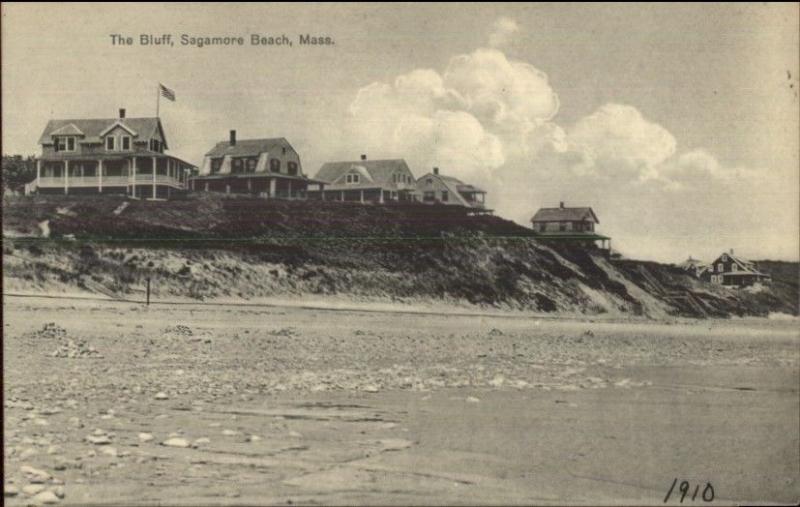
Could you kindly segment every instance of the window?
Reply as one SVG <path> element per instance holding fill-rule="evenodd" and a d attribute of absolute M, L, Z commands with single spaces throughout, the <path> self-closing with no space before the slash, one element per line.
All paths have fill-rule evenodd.
<path fill-rule="evenodd" d="M 449 196 L 448 191 L 444 190 L 441 194 L 441 198 L 442 202 L 448 202 L 449 198 Z"/>
<path fill-rule="evenodd" d="M 734 272 L 738 272 L 738 265 L 734 263 L 733 265 L 732 263 L 732 271 Z"/>
<path fill-rule="evenodd" d="M 237 159 L 233 159 L 233 171 L 231 171 L 235 173 L 239 173 L 243 172 L 243 160 L 240 158 L 235 158 Z"/>
<path fill-rule="evenodd" d="M 724 265 L 721 263 L 720 262 L 717 266 L 717 271 L 720 273 L 724 271 Z"/>
<path fill-rule="evenodd" d="M 109 137 L 106 137 L 106 150 L 111 151 L 115 150 L 115 140 L 116 138 L 111 136 L 107 136 Z"/>
<path fill-rule="evenodd" d="M 428 178 L 426 181 L 427 184 L 430 185 L 434 182 L 433 181 L 432 178 Z"/>
<path fill-rule="evenodd" d="M 56 151 L 75 151 L 75 137 L 58 137 L 55 141 Z"/>
<path fill-rule="evenodd" d="M 347 174 L 346 177 L 346 183 L 351 184 L 358 184 L 360 181 L 360 175 L 358 174 Z"/>
<path fill-rule="evenodd" d="M 131 137 L 129 136 L 124 136 L 120 139 L 122 139 L 122 150 L 127 151 L 131 149 Z"/>
<path fill-rule="evenodd" d="M 281 163 L 279 159 L 273 159 L 270 159 L 270 171 L 273 172 L 280 172 Z"/>
<path fill-rule="evenodd" d="M 288 173 L 291 175 L 297 175 L 298 173 L 298 164 L 295 162 L 290 161 L 289 163 L 288 161 Z"/>
<path fill-rule="evenodd" d="M 567 231 L 567 224 L 565 223 L 560 223 L 559 226 L 559 231 L 563 232 Z"/>
<path fill-rule="evenodd" d="M 435 192 L 433 191 L 425 191 L 423 195 L 423 201 L 427 202 L 431 202 L 435 201 Z"/>
<path fill-rule="evenodd" d="M 257 159 L 255 158 L 249 158 L 247 161 L 247 168 L 248 172 L 254 172 L 256 171 L 257 163 Z"/>
<path fill-rule="evenodd" d="M 211 173 L 217 173 L 220 171 L 221 167 L 222 159 L 218 158 L 214 159 L 212 159 L 211 164 Z"/>

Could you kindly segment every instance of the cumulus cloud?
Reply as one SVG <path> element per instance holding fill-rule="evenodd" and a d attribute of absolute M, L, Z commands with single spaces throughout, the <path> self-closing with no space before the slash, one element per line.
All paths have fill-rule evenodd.
<path fill-rule="evenodd" d="M 501 17 L 495 21 L 492 27 L 492 31 L 489 37 L 489 46 L 495 48 L 501 48 L 508 45 L 513 39 L 514 35 L 518 33 L 520 29 L 515 20 L 507 17 Z"/>
<path fill-rule="evenodd" d="M 682 256 L 691 244 L 708 243 L 710 231 L 741 231 L 743 223 L 755 228 L 778 213 L 784 226 L 789 227 L 797 221 L 776 207 L 765 192 L 780 193 L 782 189 L 757 182 L 762 173 L 751 169 L 727 167 L 702 147 L 681 153 L 675 136 L 660 124 L 644 116 L 635 106 L 608 102 L 568 126 L 556 121 L 560 101 L 546 74 L 530 63 L 514 60 L 500 50 L 520 29 L 513 20 L 502 18 L 494 24 L 488 47 L 452 57 L 443 70 L 417 69 L 396 77 L 393 81 L 364 85 L 352 102 L 344 136 L 374 154 L 405 158 L 418 177 L 437 165 L 444 172 L 488 189 L 488 203 L 500 215 L 525 225 L 536 208 L 564 202 L 593 206 L 601 215 L 602 230 L 617 238 L 623 252 L 648 257 Z M 726 241 L 724 247 L 736 246 L 734 241 Z M 785 194 L 783 202 L 794 199 Z"/>

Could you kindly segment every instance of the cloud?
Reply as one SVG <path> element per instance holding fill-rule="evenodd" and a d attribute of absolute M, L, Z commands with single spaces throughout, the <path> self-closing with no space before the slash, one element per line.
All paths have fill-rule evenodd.
<path fill-rule="evenodd" d="M 490 47 L 495 48 L 501 48 L 508 45 L 513 39 L 514 35 L 518 33 L 520 29 L 517 23 L 513 19 L 505 17 L 501 17 L 494 22 L 488 42 Z"/>
<path fill-rule="evenodd" d="M 404 157 L 418 177 L 437 165 L 443 172 L 488 189 L 488 203 L 499 215 L 526 225 L 534 210 L 566 200 L 568 204 L 593 206 L 601 216 L 601 230 L 616 238 L 614 243 L 628 255 L 678 261 L 688 253 L 713 255 L 713 250 L 766 242 L 777 231 L 763 224 L 773 224 L 789 237 L 797 237 L 796 196 L 775 178 L 767 180 L 770 170 L 726 166 L 705 148 L 681 152 L 676 137 L 661 124 L 644 116 L 635 106 L 617 102 L 607 103 L 569 125 L 558 123 L 559 98 L 545 73 L 529 63 L 511 59 L 501 50 L 520 29 L 514 21 L 503 17 L 494 24 L 488 47 L 452 57 L 444 69 L 415 69 L 388 82 L 376 82 L 360 88 L 350 107 L 350 114 L 342 134 L 345 143 L 357 143 L 358 149 L 384 157 Z M 795 255 L 796 244 L 782 243 L 770 249 L 786 257 Z"/>

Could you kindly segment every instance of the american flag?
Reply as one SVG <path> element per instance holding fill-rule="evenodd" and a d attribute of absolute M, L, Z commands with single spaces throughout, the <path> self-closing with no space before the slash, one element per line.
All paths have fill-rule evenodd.
<path fill-rule="evenodd" d="M 160 92 L 161 96 L 162 96 L 172 101 L 175 101 L 176 99 L 174 91 L 159 83 Z"/>

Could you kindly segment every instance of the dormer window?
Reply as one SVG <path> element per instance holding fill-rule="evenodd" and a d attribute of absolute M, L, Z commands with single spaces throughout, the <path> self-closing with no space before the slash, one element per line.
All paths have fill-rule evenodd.
<path fill-rule="evenodd" d="M 272 158 L 271 160 L 270 158 L 270 171 L 273 172 L 280 172 L 281 162 L 279 159 Z"/>
<path fill-rule="evenodd" d="M 56 151 L 66 151 L 70 152 L 75 151 L 75 137 L 59 137 L 55 139 L 56 146 Z"/>
<path fill-rule="evenodd" d="M 360 181 L 360 175 L 358 174 L 347 174 L 346 177 L 346 183 L 351 184 L 358 184 Z"/>
<path fill-rule="evenodd" d="M 123 136 L 121 139 L 121 145 L 122 145 L 121 149 L 124 151 L 129 151 L 131 148 L 131 137 L 129 136 Z"/>
<path fill-rule="evenodd" d="M 116 148 L 116 138 L 112 136 L 108 136 L 107 138 L 106 136 L 106 150 L 110 151 L 114 151 Z"/>

